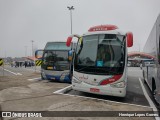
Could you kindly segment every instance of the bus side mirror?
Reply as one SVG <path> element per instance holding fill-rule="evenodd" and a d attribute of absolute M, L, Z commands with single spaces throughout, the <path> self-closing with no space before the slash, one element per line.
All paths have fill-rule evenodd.
<path fill-rule="evenodd" d="M 73 51 L 71 50 L 69 51 L 68 52 L 68 60 L 71 61 L 72 61 Z"/>
<path fill-rule="evenodd" d="M 127 47 L 132 47 L 133 45 L 133 36 L 132 32 L 128 32 L 127 35 Z"/>
<path fill-rule="evenodd" d="M 70 47 L 72 40 L 73 37 L 68 37 L 67 39 L 66 46 L 69 47 Z"/>
<path fill-rule="evenodd" d="M 35 58 L 40 59 L 42 59 L 43 54 L 44 50 L 36 50 L 35 53 Z"/>

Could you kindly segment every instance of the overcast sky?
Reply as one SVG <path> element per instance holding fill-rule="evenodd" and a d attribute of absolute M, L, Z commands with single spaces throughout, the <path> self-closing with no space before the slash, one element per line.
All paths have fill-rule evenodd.
<path fill-rule="evenodd" d="M 75 10 L 73 12 L 73 33 L 80 34 L 80 35 L 84 33 L 92 26 L 104 24 L 112 24 L 116 25 L 121 29 L 125 31 L 132 31 L 134 35 L 134 46 L 131 48 L 129 48 L 129 51 L 139 51 L 139 47 L 142 52 L 145 43 L 154 24 L 157 17 L 160 12 L 160 0 L 0 0 L 0 57 L 21 57 L 25 56 L 25 51 L 27 51 L 27 56 L 31 55 L 31 49 L 32 44 L 31 40 L 33 40 L 34 48 L 43 49 L 47 41 L 52 41 L 65 40 L 70 34 L 70 13 L 66 6 L 74 6 Z"/>

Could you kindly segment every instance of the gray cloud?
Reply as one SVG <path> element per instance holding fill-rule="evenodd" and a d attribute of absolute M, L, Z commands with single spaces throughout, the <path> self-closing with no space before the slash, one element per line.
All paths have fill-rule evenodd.
<path fill-rule="evenodd" d="M 70 19 L 69 12 L 67 7 L 72 5 L 76 8 L 73 12 L 73 33 L 82 34 L 88 30 L 91 26 L 103 24 L 115 24 L 121 29 L 125 31 L 132 31 L 134 35 L 134 44 L 133 48 L 130 48 L 129 51 L 136 51 L 143 48 L 144 45 L 156 19 L 156 18 L 160 12 L 160 0 L 119 0 L 121 1 L 115 0 L 0 0 L 0 57 L 4 57 L 6 52 L 6 56 L 21 57 L 25 55 L 25 46 L 27 46 L 27 54 L 31 56 L 31 40 L 34 40 L 34 46 L 43 49 L 44 45 L 49 41 L 65 40 L 70 33 Z"/>

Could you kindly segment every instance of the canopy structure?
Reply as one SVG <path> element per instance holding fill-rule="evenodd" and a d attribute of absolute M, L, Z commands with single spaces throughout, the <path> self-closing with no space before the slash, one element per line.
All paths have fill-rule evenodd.
<path fill-rule="evenodd" d="M 34 61 L 38 59 L 32 56 L 27 56 L 29 57 L 25 57 L 26 59 Z"/>
<path fill-rule="evenodd" d="M 129 52 L 128 54 L 128 58 L 131 59 L 154 59 L 155 57 L 146 53 L 142 52 Z"/>

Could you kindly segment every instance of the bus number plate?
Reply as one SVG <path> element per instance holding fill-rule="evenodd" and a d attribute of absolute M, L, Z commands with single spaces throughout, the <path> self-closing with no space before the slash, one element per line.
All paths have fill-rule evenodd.
<path fill-rule="evenodd" d="M 96 92 L 99 93 L 101 91 L 99 89 L 95 88 L 90 88 L 91 93 L 92 92 Z"/>
<path fill-rule="evenodd" d="M 52 67 L 47 67 L 48 70 L 52 70 L 54 68 Z"/>

